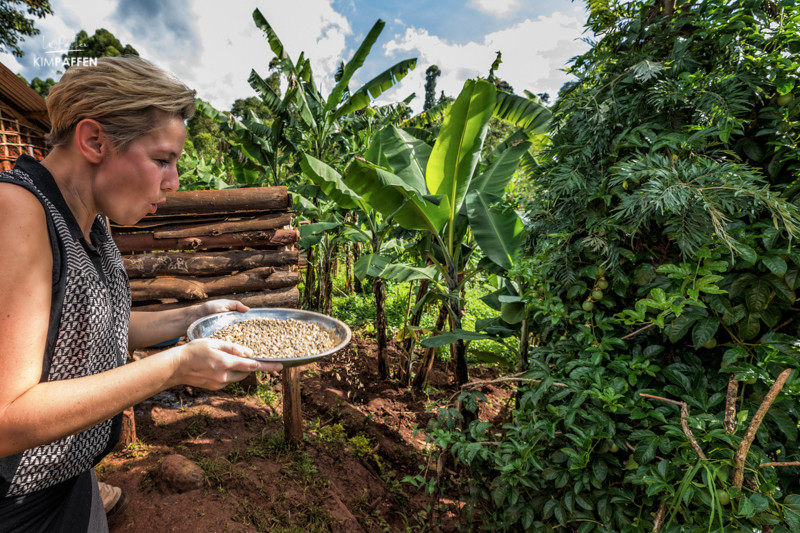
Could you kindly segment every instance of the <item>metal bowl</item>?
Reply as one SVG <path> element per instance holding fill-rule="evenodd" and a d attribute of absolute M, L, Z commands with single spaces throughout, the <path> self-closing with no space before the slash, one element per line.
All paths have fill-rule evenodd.
<path fill-rule="evenodd" d="M 342 349 L 350 342 L 352 334 L 350 328 L 342 322 L 326 315 L 304 310 L 277 308 L 254 308 L 245 313 L 237 312 L 229 312 L 210 315 L 197 320 L 191 324 L 187 331 L 188 340 L 193 340 L 210 336 L 220 329 L 234 323 L 258 318 L 275 319 L 292 319 L 304 322 L 314 322 L 327 329 L 332 331 L 339 341 L 335 347 L 324 352 L 317 354 L 293 358 L 253 358 L 260 361 L 277 362 L 282 364 L 284 368 L 309 364 Z"/>

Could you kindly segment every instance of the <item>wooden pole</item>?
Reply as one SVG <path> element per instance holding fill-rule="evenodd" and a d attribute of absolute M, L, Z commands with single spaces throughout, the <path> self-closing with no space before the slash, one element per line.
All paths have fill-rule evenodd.
<path fill-rule="evenodd" d="M 222 252 L 165 252 L 123 256 L 122 260 L 130 279 L 160 276 L 210 276 L 262 267 L 292 267 L 298 263 L 298 250 L 230 250 Z"/>
<path fill-rule="evenodd" d="M 113 235 L 114 240 L 121 253 L 155 251 L 226 248 L 233 247 L 282 246 L 293 244 L 299 240 L 299 232 L 295 229 L 271 229 L 273 230 L 254 231 L 229 234 L 159 239 L 151 233 L 120 233 Z"/>
<path fill-rule="evenodd" d="M 300 294 L 297 286 L 269 291 L 222 295 L 202 300 L 185 301 L 169 303 L 142 305 L 133 307 L 131 311 L 158 311 L 179 308 L 198 304 L 208 300 L 229 299 L 239 300 L 249 307 L 254 308 L 268 307 L 289 308 L 300 308 Z"/>
<path fill-rule="evenodd" d="M 256 188 L 236 188 L 217 190 L 180 191 L 167 193 L 167 202 L 158 208 L 157 215 L 179 214 L 184 215 L 189 214 L 220 213 L 251 210 L 268 211 L 284 211 L 292 205 L 286 187 L 258 187 Z"/>
<path fill-rule="evenodd" d="M 285 438 L 290 442 L 298 442 L 302 441 L 303 431 L 303 427 L 301 407 L 300 384 L 300 367 L 285 368 L 282 372 L 283 404 L 283 411 Z"/>

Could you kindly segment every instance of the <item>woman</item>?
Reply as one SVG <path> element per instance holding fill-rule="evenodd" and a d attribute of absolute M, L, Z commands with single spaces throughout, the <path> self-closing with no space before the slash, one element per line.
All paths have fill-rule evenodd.
<path fill-rule="evenodd" d="M 96 65 L 70 68 L 46 99 L 52 127 L 48 140 L 53 149 L 41 163 L 23 155 L 13 170 L 0 174 L 0 330 L 0 531 L 107 531 L 107 525 L 92 467 L 113 448 L 118 437 L 121 411 L 165 389 L 180 384 L 217 389 L 254 371 L 277 371 L 281 366 L 247 359 L 247 348 L 213 340 L 194 341 L 124 365 L 128 349 L 147 346 L 183 335 L 191 322 L 210 313 L 248 310 L 237 301 L 215 301 L 183 309 L 149 313 L 130 312 L 130 290 L 118 250 L 109 235 L 105 217 L 124 225 L 135 223 L 165 201 L 167 191 L 178 189 L 177 162 L 185 141 L 185 121 L 194 112 L 195 92 L 141 58 L 99 58 Z"/>

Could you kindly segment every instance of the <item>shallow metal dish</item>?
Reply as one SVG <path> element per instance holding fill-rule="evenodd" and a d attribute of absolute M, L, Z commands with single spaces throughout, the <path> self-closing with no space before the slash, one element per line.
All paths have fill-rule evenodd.
<path fill-rule="evenodd" d="M 333 330 L 339 341 L 335 347 L 322 353 L 296 358 L 253 358 L 260 361 L 277 362 L 282 364 L 284 368 L 309 364 L 342 349 L 350 342 L 352 334 L 350 328 L 342 322 L 334 318 L 322 314 L 304 310 L 277 308 L 254 308 L 245 313 L 235 312 L 229 312 L 206 316 L 192 323 L 187 331 L 188 340 L 193 340 L 210 336 L 220 329 L 234 323 L 259 318 L 287 320 L 292 319 L 305 322 L 314 322 L 325 328 Z"/>

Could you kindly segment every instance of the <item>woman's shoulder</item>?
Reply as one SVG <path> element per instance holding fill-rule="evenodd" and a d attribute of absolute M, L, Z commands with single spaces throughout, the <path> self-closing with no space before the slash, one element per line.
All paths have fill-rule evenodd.
<path fill-rule="evenodd" d="M 47 238 L 48 233 L 44 207 L 40 199 L 32 189 L 16 182 L 0 181 L 0 228 L 4 228 L 0 233 L 1 239 L 3 234 L 14 233 L 8 230 L 15 228 L 27 228 L 28 232 L 23 232 L 29 237 L 35 237 L 37 230 L 41 231 L 41 236 Z"/>

